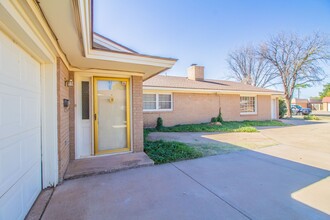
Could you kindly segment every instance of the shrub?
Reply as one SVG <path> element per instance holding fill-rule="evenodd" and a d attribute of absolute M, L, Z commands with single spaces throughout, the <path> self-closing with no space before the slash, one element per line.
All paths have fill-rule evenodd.
<path fill-rule="evenodd" d="M 287 108 L 285 102 L 285 100 L 283 99 L 279 99 L 279 118 L 283 118 L 284 116 L 287 112 Z"/>
<path fill-rule="evenodd" d="M 216 119 L 217 119 L 217 122 L 223 123 L 222 113 L 221 112 L 221 108 L 219 108 L 219 113 Z"/>
<path fill-rule="evenodd" d="M 162 129 L 163 127 L 163 121 L 161 117 L 158 117 L 157 119 L 156 130 L 158 130 L 158 131 Z"/>
<path fill-rule="evenodd" d="M 320 120 L 320 118 L 319 118 L 315 115 L 308 115 L 304 116 L 304 119 L 307 120 Z"/>
<path fill-rule="evenodd" d="M 212 124 L 213 123 L 217 122 L 217 118 L 216 117 L 212 117 L 211 120 Z"/>
<path fill-rule="evenodd" d="M 144 150 L 149 157 L 157 164 L 167 163 L 172 162 L 183 160 L 198 158 L 203 156 L 202 152 L 199 151 L 194 148 L 187 145 L 183 143 L 177 142 L 166 142 L 161 140 L 159 141 L 148 141 L 145 143 Z"/>

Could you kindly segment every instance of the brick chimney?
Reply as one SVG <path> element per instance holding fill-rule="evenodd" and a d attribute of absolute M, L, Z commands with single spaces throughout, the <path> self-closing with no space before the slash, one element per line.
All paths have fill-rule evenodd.
<path fill-rule="evenodd" d="M 204 81 L 204 66 L 197 66 L 197 64 L 193 64 L 189 67 L 188 67 L 187 71 L 188 75 L 188 79 L 191 80 L 200 81 Z"/>

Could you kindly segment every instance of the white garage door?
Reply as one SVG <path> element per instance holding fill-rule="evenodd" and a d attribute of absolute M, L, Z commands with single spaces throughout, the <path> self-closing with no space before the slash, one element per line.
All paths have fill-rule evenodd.
<path fill-rule="evenodd" d="M 33 204 L 41 189 L 41 164 L 40 97 L 40 64 L 15 44 L 6 36 L 0 31 L 0 219 L 23 219 Z"/>

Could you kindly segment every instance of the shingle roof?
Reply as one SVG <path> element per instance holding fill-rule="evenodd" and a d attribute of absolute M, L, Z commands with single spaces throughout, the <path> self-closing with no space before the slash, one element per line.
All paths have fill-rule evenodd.
<path fill-rule="evenodd" d="M 330 97 L 324 97 L 322 100 L 323 103 L 330 103 Z"/>
<path fill-rule="evenodd" d="M 309 101 L 309 103 L 314 104 L 318 104 L 322 103 L 322 100 L 320 99 L 310 98 Z"/>
<path fill-rule="evenodd" d="M 143 86 L 146 87 L 164 88 L 181 89 L 185 89 L 208 90 L 222 90 L 231 91 L 260 92 L 276 94 L 282 94 L 282 92 L 278 91 L 261 88 L 249 85 L 239 82 L 228 81 L 222 80 L 212 80 L 206 79 L 203 81 L 199 81 L 191 80 L 186 77 L 168 76 L 157 75 L 143 82 Z"/>

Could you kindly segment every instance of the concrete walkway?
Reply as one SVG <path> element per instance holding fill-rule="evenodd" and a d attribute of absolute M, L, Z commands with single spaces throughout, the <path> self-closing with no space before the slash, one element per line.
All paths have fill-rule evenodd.
<path fill-rule="evenodd" d="M 139 168 L 120 172 L 89 177 L 67 181 L 55 189 L 53 196 L 44 214 L 43 219 L 190 219 L 329 219 L 330 216 L 306 205 L 292 198 L 292 194 L 327 177 L 330 172 L 304 165 L 250 151 L 240 151 L 242 152 L 215 156 L 152 167 Z"/>
<path fill-rule="evenodd" d="M 257 150 L 246 150 L 228 154 L 214 156 L 151 167 L 146 167 L 66 181 L 56 188 L 42 219 L 160 219 L 330 219 L 330 181 L 328 177 L 330 173 L 328 164 L 330 160 L 329 150 L 330 146 L 329 134 L 330 128 L 330 123 L 315 124 L 281 128 L 266 129 L 261 131 L 264 136 L 279 143 L 275 146 L 262 148 Z"/>

